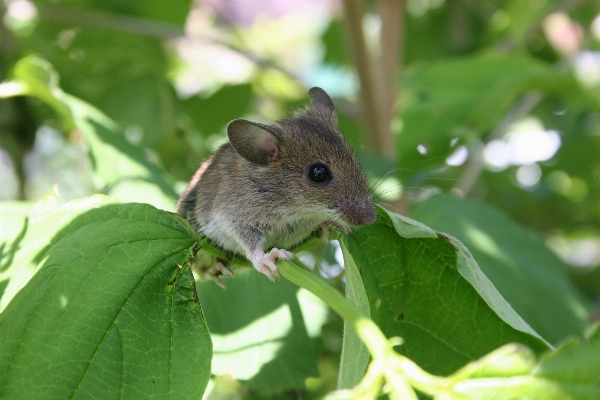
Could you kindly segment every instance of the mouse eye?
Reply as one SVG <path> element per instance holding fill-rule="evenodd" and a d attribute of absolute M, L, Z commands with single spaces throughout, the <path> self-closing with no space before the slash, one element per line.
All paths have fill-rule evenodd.
<path fill-rule="evenodd" d="M 327 166 L 321 163 L 317 163 L 308 167 L 308 176 L 310 180 L 316 183 L 322 183 L 331 178 L 331 174 Z"/>

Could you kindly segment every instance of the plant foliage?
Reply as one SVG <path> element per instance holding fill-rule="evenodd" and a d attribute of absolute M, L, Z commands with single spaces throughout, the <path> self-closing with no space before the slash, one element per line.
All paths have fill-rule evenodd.
<path fill-rule="evenodd" d="M 600 329 L 595 325 L 600 301 L 600 183 L 600 73 L 598 27 L 600 10 L 596 1 L 343 1 L 341 10 L 327 8 L 328 2 L 297 1 L 263 6 L 260 16 L 237 2 L 98 0 L 5 0 L 0 3 L 0 173 L 0 398 L 239 398 L 418 399 L 599 399 L 600 391 Z M 306 105 L 306 87 L 321 86 L 334 97 L 340 126 L 368 174 L 379 202 L 377 223 L 345 233 L 330 232 L 331 243 L 323 244 L 318 231 L 295 251 L 295 260 L 279 262 L 282 279 L 273 283 L 250 268 L 247 261 L 223 252 L 173 212 L 176 200 L 200 163 L 226 140 L 225 127 L 234 118 L 277 119 Z M 230 261 L 236 275 L 223 278 L 227 291 L 208 281 L 195 280 L 191 271 L 194 258 L 208 253 Z M 376 147 L 380 127 L 388 127 L 389 148 Z M 524 153 L 519 141 L 536 138 Z"/>

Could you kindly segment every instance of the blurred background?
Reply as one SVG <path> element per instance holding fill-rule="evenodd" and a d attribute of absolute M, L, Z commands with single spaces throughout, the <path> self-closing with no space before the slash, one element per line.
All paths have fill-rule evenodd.
<path fill-rule="evenodd" d="M 531 283 L 530 296 L 542 295 L 549 268 L 567 283 L 569 295 L 578 299 L 571 312 L 587 325 L 600 315 L 600 0 L 371 0 L 1 0 L 0 81 L 12 80 L 19 59 L 33 54 L 49 62 L 56 71 L 56 85 L 69 94 L 88 102 L 116 122 L 128 144 L 141 150 L 173 189 L 174 193 L 119 169 L 113 180 L 99 179 L 88 141 L 39 98 L 12 96 L 8 85 L 0 86 L 0 201 L 26 208 L 57 184 L 62 202 L 99 192 L 129 201 L 143 201 L 173 212 L 176 192 L 180 194 L 200 163 L 226 140 L 225 127 L 230 120 L 241 117 L 262 121 L 279 119 L 308 104 L 306 89 L 320 85 L 334 98 L 341 128 L 364 165 L 380 203 L 463 240 L 486 273 L 512 304 L 529 301 L 525 292 L 510 294 L 510 285 Z M 321 274 L 334 278 L 340 274 L 339 250 L 325 248 Z M 339 338 L 333 334 L 324 349 L 335 355 L 339 348 Z M 2 230 L 12 232 L 8 217 L 3 213 Z M 335 369 L 335 362 L 323 362 L 321 369 Z M 307 263 L 315 265 L 315 255 L 306 255 Z"/>

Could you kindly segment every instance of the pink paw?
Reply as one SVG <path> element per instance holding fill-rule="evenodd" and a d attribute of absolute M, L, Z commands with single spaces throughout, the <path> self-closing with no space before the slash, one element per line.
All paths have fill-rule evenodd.
<path fill-rule="evenodd" d="M 260 253 L 256 252 L 256 257 L 253 261 L 253 265 L 256 270 L 265 274 L 271 281 L 275 281 L 275 278 L 279 278 L 278 268 L 275 264 L 276 259 L 290 260 L 294 257 L 293 253 L 286 250 L 282 249 L 273 248 L 269 253 L 265 254 L 260 251 Z"/>

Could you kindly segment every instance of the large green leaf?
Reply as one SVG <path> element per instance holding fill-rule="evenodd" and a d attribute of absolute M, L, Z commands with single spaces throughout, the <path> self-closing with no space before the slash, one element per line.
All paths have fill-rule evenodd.
<path fill-rule="evenodd" d="M 42 267 L 0 315 L 0 397 L 13 398 L 25 395 L 37 398 L 200 398 L 210 377 L 211 343 L 187 262 L 197 237 L 189 225 L 178 217 L 144 204 L 113 204 L 85 210 L 53 233 L 52 217 L 44 222 L 51 232 Z"/>
<path fill-rule="evenodd" d="M 59 86 L 59 79 L 58 75 L 51 65 L 46 61 L 34 56 L 30 56 L 20 60 L 15 67 L 14 72 L 16 78 L 27 85 L 28 94 L 38 97 L 57 110 L 69 128 L 77 128 L 84 138 L 88 147 L 91 163 L 102 185 L 113 185 L 121 181 L 129 179 L 141 180 L 160 187 L 165 196 L 173 201 L 177 196 L 171 185 L 167 182 L 165 175 L 158 166 L 149 161 L 143 150 L 133 145 L 126 140 L 118 125 L 96 108 L 81 100 L 62 91 Z M 169 200 L 159 199 L 158 204 L 163 203 Z M 151 197 L 145 201 L 152 202 Z"/>
<path fill-rule="evenodd" d="M 338 389 L 350 389 L 357 385 L 363 377 L 370 358 L 368 350 L 351 326 L 344 320 L 343 343 L 340 364 L 340 370 L 338 376 Z M 347 248 L 343 248 L 346 288 L 346 298 L 360 311 L 366 316 L 370 317 L 369 303 L 359 270 L 352 256 L 347 253 Z"/>
<path fill-rule="evenodd" d="M 573 287 L 568 280 L 564 263 L 548 249 L 541 238 L 534 233 L 519 226 L 499 211 L 477 201 L 446 196 L 435 196 L 415 206 L 412 216 L 437 230 L 453 235 L 467 246 L 484 273 L 525 321 L 548 341 L 555 344 L 571 335 L 582 335 L 585 328 L 589 304 Z"/>
<path fill-rule="evenodd" d="M 13 263 L 15 256 L 20 248 L 20 244 L 27 230 L 26 220 L 32 206 L 31 202 L 20 201 L 0 202 L 0 221 L 1 225 L 0 234 L 0 311 L 2 310 L 4 301 L 2 299 L 10 278 L 14 270 L 10 268 Z"/>
<path fill-rule="evenodd" d="M 243 382 L 245 387 L 265 397 L 293 390 L 303 390 L 306 378 L 318 376 L 317 362 L 320 354 L 318 337 L 320 333 L 320 328 L 327 319 L 328 312 L 326 306 L 309 292 L 302 290 L 285 279 L 273 283 L 254 270 L 238 270 L 233 278 L 223 278 L 228 287 L 225 291 L 212 282 L 205 282 L 198 285 L 198 296 L 204 307 L 206 318 L 214 345 L 214 354 L 212 372 L 216 375 L 227 374 Z"/>
<path fill-rule="evenodd" d="M 19 234 L 22 228 L 23 222 L 29 213 L 34 203 L 27 201 L 4 201 L 0 203 L 0 220 L 2 224 L 2 228 L 0 231 L 0 243 L 12 239 Z"/>
<path fill-rule="evenodd" d="M 599 109 L 600 103 L 592 98 L 580 85 L 572 74 L 531 58 L 522 56 L 506 55 L 490 52 L 467 57 L 444 60 L 412 71 L 405 80 L 406 92 L 406 104 L 400 116 L 402 130 L 397 140 L 398 152 L 403 155 L 401 162 L 405 165 L 417 161 L 422 161 L 422 157 L 414 149 L 419 144 L 423 144 L 428 150 L 428 157 L 445 156 L 450 152 L 450 141 L 454 138 L 469 138 L 487 135 L 509 111 L 515 102 L 528 91 L 537 90 L 546 93 L 568 95 L 572 100 L 587 104 L 590 108 Z"/>
<path fill-rule="evenodd" d="M 406 342 L 399 350 L 429 372 L 436 374 L 447 374 L 506 343 L 517 342 L 527 345 L 538 351 L 549 348 L 532 328 L 520 318 L 481 271 L 467 249 L 455 239 L 447 235 L 437 233 L 417 222 L 379 208 L 378 220 L 375 224 L 355 230 L 351 235 L 342 239 L 342 244 L 360 272 L 368 299 L 371 317 L 388 337 L 401 336 Z M 358 279 L 349 279 L 347 284 L 351 284 Z"/>
<path fill-rule="evenodd" d="M 168 61 L 161 38 L 183 33 L 183 26 L 190 8 L 190 0 L 156 1 L 116 0 L 71 0 L 56 2 L 38 0 L 39 17 L 34 30 L 27 35 L 19 35 L 20 44 L 25 48 L 51 62 L 60 73 L 65 91 L 98 107 L 122 126 L 131 128 L 144 146 L 155 146 L 161 143 L 165 135 L 175 130 L 175 95 L 167 79 Z"/>
<path fill-rule="evenodd" d="M 4 240 L 1 246 L 2 269 L 0 273 L 0 282 L 5 287 L 0 303 L 0 311 L 4 309 L 17 292 L 30 280 L 46 256 L 46 251 L 53 242 L 49 240 L 81 214 L 92 208 L 96 208 L 117 202 L 117 200 L 98 195 L 83 199 L 70 202 L 59 208 L 59 199 L 56 186 L 49 193 L 33 205 L 19 224 L 19 233 Z"/>
<path fill-rule="evenodd" d="M 523 346 L 507 345 L 466 366 L 449 377 L 456 382 L 449 386 L 447 391 L 435 397 L 441 399 L 481 400 L 490 399 L 530 399 L 561 400 L 565 399 L 592 400 L 600 398 L 600 361 L 600 331 L 596 325 L 587 339 L 572 340 L 562 345 L 558 350 L 544 354 L 537 363 L 532 352 Z"/>
<path fill-rule="evenodd" d="M 591 329 L 590 333 L 585 340 L 579 339 L 571 339 L 559 347 L 556 352 L 549 353 L 543 356 L 532 375 L 559 383 L 563 390 L 575 398 L 581 399 L 585 398 L 594 399 L 600 398 L 600 353 L 600 326 L 597 325 Z"/>
<path fill-rule="evenodd" d="M 242 117 L 247 111 L 250 105 L 252 98 L 252 88 L 250 84 L 241 84 L 239 85 L 230 85 L 224 86 L 209 96 L 203 97 L 196 95 L 185 100 L 182 105 L 185 112 L 189 115 L 197 129 L 205 136 L 216 133 L 227 125 L 231 120 Z"/>

